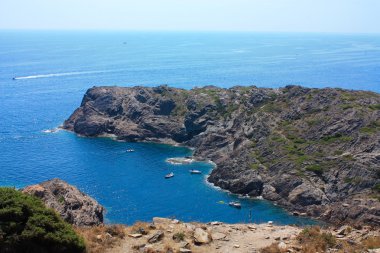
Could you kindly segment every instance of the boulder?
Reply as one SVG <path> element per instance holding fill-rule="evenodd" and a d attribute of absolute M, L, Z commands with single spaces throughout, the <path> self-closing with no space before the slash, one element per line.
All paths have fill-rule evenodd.
<path fill-rule="evenodd" d="M 196 228 L 194 232 L 194 243 L 197 244 L 206 244 L 211 242 L 211 239 L 209 233 L 201 228 Z"/>
<path fill-rule="evenodd" d="M 303 206 L 314 205 L 319 205 L 325 202 L 326 202 L 327 199 L 323 191 L 318 188 L 314 187 L 309 184 L 305 183 L 303 183 L 292 190 L 289 195 L 289 199 L 291 203 Z"/>
<path fill-rule="evenodd" d="M 278 244 L 278 248 L 281 250 L 286 250 L 287 249 L 287 245 L 283 242 L 281 242 Z"/>

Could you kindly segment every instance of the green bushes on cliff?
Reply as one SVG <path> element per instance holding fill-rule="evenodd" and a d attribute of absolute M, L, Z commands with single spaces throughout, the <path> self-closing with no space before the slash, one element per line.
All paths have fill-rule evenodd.
<path fill-rule="evenodd" d="M 61 219 L 53 210 L 46 208 L 41 200 L 35 197 L 24 194 L 12 188 L 0 188 L 0 252 L 7 253 L 19 252 L 32 253 L 46 253 L 50 252 L 59 253 L 75 253 L 84 252 L 85 248 L 84 241 L 74 231 L 72 227 Z"/>

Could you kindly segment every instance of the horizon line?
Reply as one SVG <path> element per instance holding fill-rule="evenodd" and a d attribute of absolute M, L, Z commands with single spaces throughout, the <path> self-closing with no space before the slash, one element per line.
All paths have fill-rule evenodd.
<path fill-rule="evenodd" d="M 8 31 L 43 32 L 106 32 L 149 32 L 156 33 L 154 32 L 183 33 L 243 33 L 282 34 L 328 34 L 351 35 L 380 35 L 380 32 L 356 32 L 334 31 L 274 31 L 266 30 L 268 31 L 252 30 L 224 30 L 220 29 L 214 30 L 197 30 L 187 29 L 183 30 L 169 29 L 121 29 L 115 28 L 116 29 L 89 28 L 0 28 L 0 31 Z"/>

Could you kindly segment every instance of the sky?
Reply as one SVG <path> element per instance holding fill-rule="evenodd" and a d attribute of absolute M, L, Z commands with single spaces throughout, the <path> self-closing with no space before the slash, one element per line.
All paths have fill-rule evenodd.
<path fill-rule="evenodd" d="M 246 31 L 269 32 L 322 32 L 345 33 L 380 33 L 380 0 L 32 0 L 0 0 L 0 29 L 30 29 L 67 30 L 78 29 L 105 30 L 196 31 Z"/>

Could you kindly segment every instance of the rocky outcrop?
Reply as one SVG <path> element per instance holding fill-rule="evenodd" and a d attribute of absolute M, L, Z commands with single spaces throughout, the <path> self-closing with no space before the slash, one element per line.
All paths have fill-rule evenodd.
<path fill-rule="evenodd" d="M 104 208 L 100 205 L 94 199 L 83 193 L 76 188 L 59 179 L 54 179 L 35 185 L 28 186 L 22 190 L 22 192 L 33 195 L 42 199 L 46 206 L 55 210 L 59 213 L 64 220 L 77 226 L 91 226 L 103 223 L 103 216 Z"/>
<path fill-rule="evenodd" d="M 355 217 L 356 221 L 379 225 L 380 208 L 378 204 L 380 196 L 380 95 L 372 92 L 335 89 L 312 89 L 295 86 L 289 86 L 278 89 L 268 89 L 252 87 L 234 87 L 227 90 L 211 86 L 186 90 L 160 86 L 155 88 L 139 87 L 126 88 L 120 87 L 95 87 L 88 90 L 80 106 L 65 122 L 63 128 L 84 136 L 98 136 L 111 135 L 122 140 L 156 142 L 179 144 L 195 148 L 194 155 L 197 159 L 213 160 L 217 165 L 208 179 L 212 183 L 234 193 L 262 196 L 291 210 L 332 221 L 350 221 L 350 217 Z M 361 196 L 363 208 L 356 209 L 354 213 L 343 215 L 347 210 L 343 203 L 353 201 L 357 196 Z"/>

